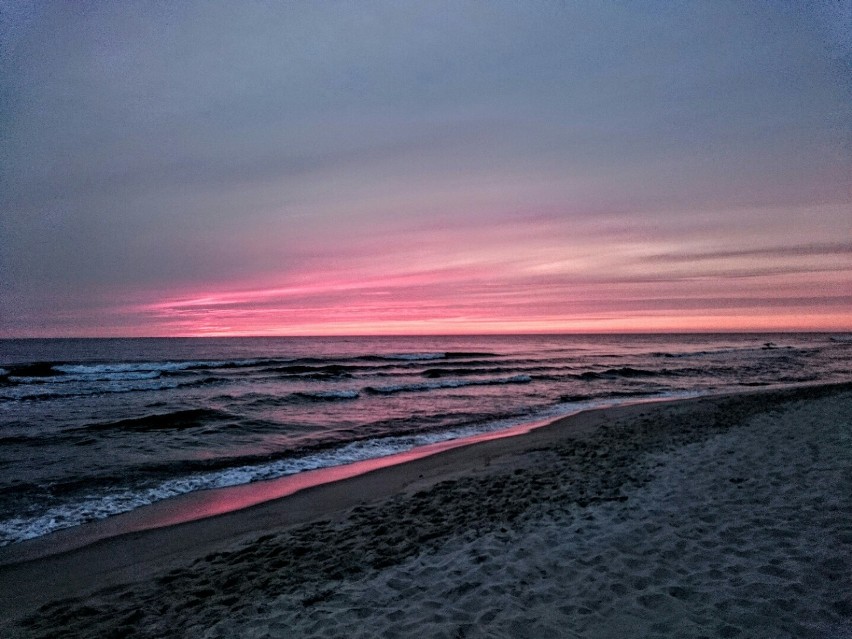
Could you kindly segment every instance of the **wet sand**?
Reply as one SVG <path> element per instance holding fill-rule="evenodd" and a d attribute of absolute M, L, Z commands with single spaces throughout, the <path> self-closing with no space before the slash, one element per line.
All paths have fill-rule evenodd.
<path fill-rule="evenodd" d="M 106 539 L 72 551 L 0 567 L 0 635 L 15 637 L 179 636 L 184 637 L 450 637 L 852 637 L 852 384 L 593 410 L 516 437 L 480 443 L 310 489 L 240 511 L 185 524 Z M 28 558 L 24 546 L 2 550 L 0 562 Z"/>

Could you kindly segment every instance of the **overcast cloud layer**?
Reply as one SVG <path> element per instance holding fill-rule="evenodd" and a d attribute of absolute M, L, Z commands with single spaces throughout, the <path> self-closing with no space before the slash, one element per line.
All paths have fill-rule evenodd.
<path fill-rule="evenodd" d="M 0 336 L 53 335 L 282 334 L 545 330 L 852 329 L 852 54 L 852 2 L 316 2 L 294 3 L 0 2 Z"/>

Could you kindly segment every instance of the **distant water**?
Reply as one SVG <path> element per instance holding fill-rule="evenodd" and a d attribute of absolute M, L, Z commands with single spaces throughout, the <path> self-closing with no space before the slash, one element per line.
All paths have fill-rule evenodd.
<path fill-rule="evenodd" d="M 0 340 L 0 545 L 27 539 L 193 491 L 235 485 L 395 453 L 415 447 L 596 407 L 650 398 L 684 397 L 759 386 L 778 386 L 850 380 L 852 336 L 820 334 L 761 335 L 425 337 L 411 338 L 297 338 Z"/>

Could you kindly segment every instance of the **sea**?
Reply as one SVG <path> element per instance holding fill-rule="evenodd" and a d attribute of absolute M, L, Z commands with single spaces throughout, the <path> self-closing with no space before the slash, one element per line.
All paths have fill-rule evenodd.
<path fill-rule="evenodd" d="M 546 335 L 403 337 L 55 339 L 0 340 L 0 545 L 7 545 L 132 510 L 186 493 L 273 479 L 300 472 L 372 459 L 435 443 L 492 432 L 588 409 L 640 401 L 694 397 L 758 387 L 781 387 L 851 380 L 852 334 L 775 334 L 597 335 Z"/>

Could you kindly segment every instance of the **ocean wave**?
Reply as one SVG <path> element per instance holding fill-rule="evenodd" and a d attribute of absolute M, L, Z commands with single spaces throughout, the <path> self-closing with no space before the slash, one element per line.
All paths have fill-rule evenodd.
<path fill-rule="evenodd" d="M 54 446 L 66 444 L 77 446 L 84 446 L 96 443 L 97 439 L 93 437 L 78 433 L 68 431 L 58 435 L 53 433 L 8 435 L 0 438 L 0 446 L 24 446 L 35 447 Z"/>
<path fill-rule="evenodd" d="M 654 352 L 650 353 L 650 356 L 656 358 L 676 359 L 683 358 L 698 357 L 735 352 L 740 349 L 719 349 L 715 350 L 708 350 L 679 352 Z"/>
<path fill-rule="evenodd" d="M 488 369 L 480 368 L 470 368 L 461 367 L 457 368 L 430 368 L 422 371 L 421 376 L 429 378 L 437 378 L 453 376 L 481 375 L 486 374 L 498 374 L 506 372 L 506 368 L 492 368 Z"/>
<path fill-rule="evenodd" d="M 424 377 L 435 378 L 461 376 L 490 375 L 513 373 L 518 374 L 541 373 L 549 373 L 557 371 L 566 371 L 566 367 L 558 365 L 506 365 L 494 366 L 493 363 L 482 363 L 481 367 L 470 367 L 466 366 L 450 367 L 438 367 L 425 369 L 419 373 Z"/>
<path fill-rule="evenodd" d="M 783 352 L 794 351 L 798 351 L 803 352 L 811 349 L 801 349 L 791 346 L 778 345 L 773 342 L 764 342 L 760 344 L 756 344 L 740 347 L 734 347 L 704 350 L 679 352 L 653 352 L 649 354 L 651 357 L 671 359 L 708 357 L 720 355 L 740 355 L 757 354 L 763 356 L 769 352 L 773 355 L 777 355 L 779 350 Z"/>
<path fill-rule="evenodd" d="M 237 365 L 251 365 L 243 362 L 231 360 L 191 360 L 187 361 L 161 361 L 133 362 L 116 364 L 112 363 L 84 364 L 70 364 L 54 365 L 53 369 L 62 373 L 84 375 L 99 375 L 113 373 L 155 372 L 162 373 L 179 372 L 197 369 L 225 368 Z M 261 360 L 250 360 L 253 362 Z"/>
<path fill-rule="evenodd" d="M 120 363 L 85 363 L 37 362 L 25 364 L 7 365 L 0 369 L 0 378 L 6 378 L 10 383 L 25 384 L 65 383 L 80 381 L 115 381 L 145 379 L 152 379 L 165 375 L 228 367 L 238 362 L 229 361 L 171 361 Z"/>
<path fill-rule="evenodd" d="M 408 361 L 417 360 L 415 361 L 442 359 L 446 357 L 446 353 L 440 352 L 442 353 L 413 353 L 391 354 L 376 356 L 369 356 L 370 358 L 392 360 L 403 360 Z"/>
<path fill-rule="evenodd" d="M 528 383 L 533 379 L 528 375 L 516 375 L 507 378 L 476 380 L 461 380 L 453 379 L 436 382 L 427 382 L 421 383 L 393 385 L 376 387 L 370 386 L 366 387 L 364 391 L 371 394 L 390 394 L 402 392 L 418 392 L 449 388 L 456 388 L 470 386 Z"/>
<path fill-rule="evenodd" d="M 278 394 L 258 392 L 253 392 L 235 395 L 218 395 L 217 400 L 231 402 L 243 409 L 248 408 L 259 408 L 276 407 L 307 403 L 344 401 L 357 399 L 361 396 L 359 390 L 345 389 L 339 390 L 305 390 L 292 392 L 284 394 Z"/>
<path fill-rule="evenodd" d="M 311 401 L 325 401 L 346 400 L 357 399 L 360 395 L 358 391 L 354 390 L 333 390 L 331 391 L 303 391 L 294 393 L 290 396 Z"/>
<path fill-rule="evenodd" d="M 101 432 L 106 431 L 134 431 L 138 432 L 194 428 L 225 420 L 237 419 L 232 415 L 220 410 L 204 408 L 194 408 L 147 415 L 142 417 L 90 424 L 79 428 L 78 430 Z"/>
<path fill-rule="evenodd" d="M 23 385 L 30 384 L 52 385 L 61 384 L 69 384 L 77 382 L 90 383 L 94 382 L 127 381 L 146 380 L 159 378 L 162 374 L 158 371 L 137 371 L 129 372 L 106 372 L 86 375 L 80 374 L 64 374 L 48 377 L 28 377 L 10 376 L 10 382 Z"/>
<path fill-rule="evenodd" d="M 674 373 L 665 369 L 657 371 L 627 367 L 620 368 L 612 368 L 601 371 L 588 371 L 576 376 L 580 379 L 587 380 L 594 380 L 612 378 L 633 378 L 663 376 L 669 376 Z"/>
<path fill-rule="evenodd" d="M 498 357 L 496 353 L 467 351 L 423 352 L 355 355 L 328 357 L 260 358 L 205 360 L 177 360 L 122 362 L 67 362 L 47 361 L 16 364 L 4 364 L 0 371 L 0 377 L 37 378 L 49 378 L 73 375 L 102 378 L 107 375 L 143 373 L 176 374 L 192 371 L 238 368 L 264 368 L 271 371 L 296 374 L 300 373 L 323 372 L 331 374 L 343 374 L 361 367 L 351 365 L 358 362 L 408 362 Z"/>
<path fill-rule="evenodd" d="M 38 377 L 75 376 L 92 376 L 97 377 L 112 374 L 150 373 L 154 372 L 162 374 L 177 373 L 187 371 L 268 366 L 285 363 L 292 360 L 260 358 L 234 360 L 180 360 L 146 361 L 113 363 L 107 362 L 36 362 L 24 364 L 4 365 L 5 375 L 34 378 Z"/>
<path fill-rule="evenodd" d="M 400 360 L 401 361 L 423 361 L 447 359 L 463 359 L 499 357 L 499 354 L 487 352 L 465 351 L 441 351 L 437 352 L 402 353 L 392 354 L 370 355 L 363 356 L 359 359 L 374 361 Z"/>
<path fill-rule="evenodd" d="M 57 376 L 63 374 L 54 368 L 56 364 L 55 362 L 33 362 L 33 363 L 10 365 L 4 365 L 5 375 L 9 377 L 41 378 Z"/>
<path fill-rule="evenodd" d="M 0 446 L 10 445 L 27 444 L 47 440 L 53 442 L 53 436 L 10 435 L 0 437 Z"/>
<path fill-rule="evenodd" d="M 452 351 L 444 353 L 444 359 L 454 359 L 485 358 L 500 357 L 498 353 L 475 351 Z"/>
<path fill-rule="evenodd" d="M 219 384 L 228 381 L 218 377 L 206 377 L 188 380 L 172 379 L 164 379 L 157 377 L 150 379 L 112 381 L 74 388 L 70 388 L 65 384 L 52 385 L 40 384 L 7 386 L 0 389 L 0 401 L 29 401 L 52 400 L 65 398 L 90 396 L 103 394 L 158 391 L 189 387 Z"/>
<path fill-rule="evenodd" d="M 352 377 L 352 370 L 359 367 L 351 367 L 338 364 L 315 366 L 301 364 L 299 365 L 276 366 L 264 369 L 264 372 L 278 373 L 287 376 L 297 376 L 303 378 L 321 379 L 336 378 L 347 378 Z"/>

